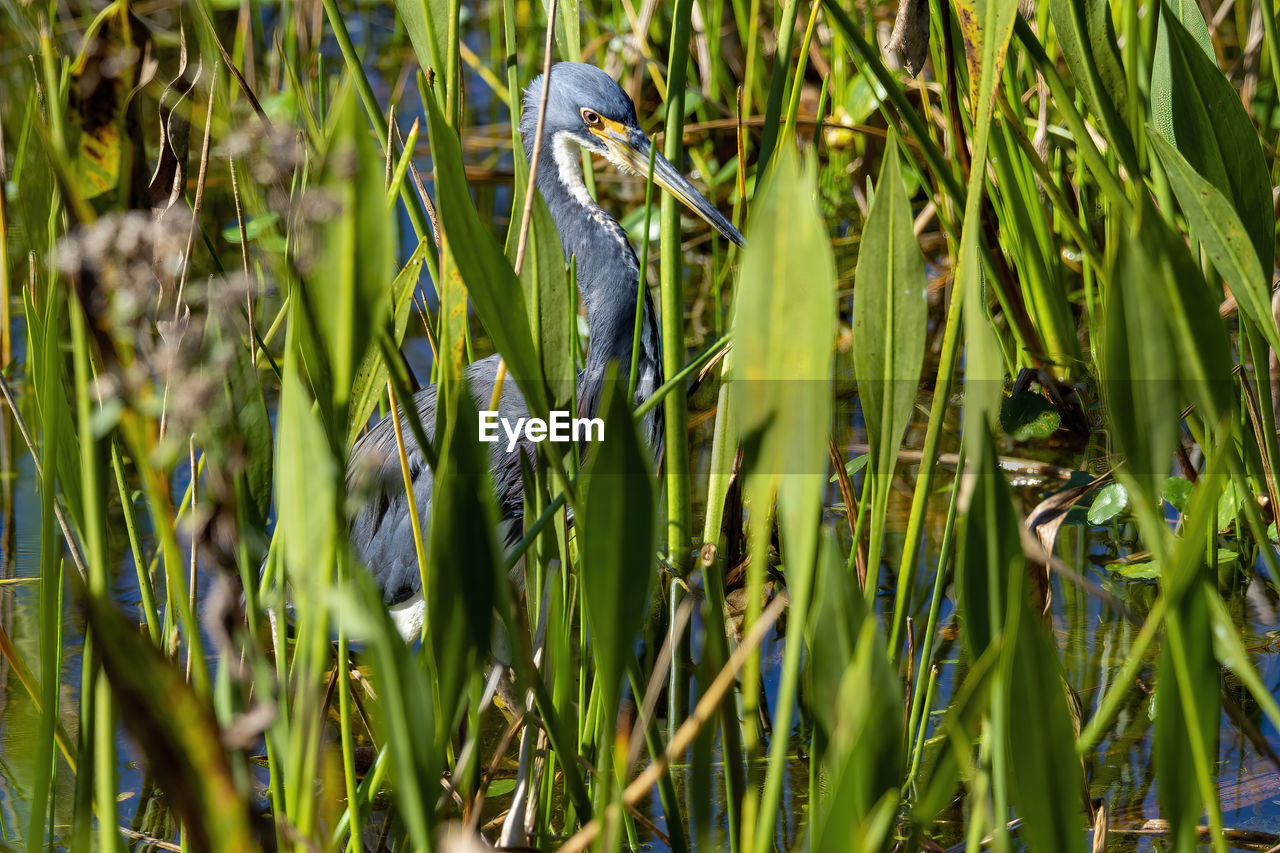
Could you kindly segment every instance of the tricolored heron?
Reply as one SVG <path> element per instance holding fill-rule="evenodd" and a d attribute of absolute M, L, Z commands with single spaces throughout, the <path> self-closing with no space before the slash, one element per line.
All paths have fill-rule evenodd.
<path fill-rule="evenodd" d="M 608 364 L 616 361 L 620 377 L 630 375 L 640 268 L 623 228 L 589 196 L 575 145 L 601 155 L 626 173 L 648 174 L 652 143 L 640 128 L 633 103 L 617 83 L 598 68 L 580 63 L 558 63 L 551 68 L 537 184 L 555 222 L 566 261 L 576 256 L 577 283 L 586 312 L 590 335 L 584 366 L 577 377 L 578 412 L 585 417 L 595 414 Z M 352 522 L 352 543 L 358 556 L 370 568 L 401 633 L 408 641 L 419 636 L 425 611 L 415 546 L 392 421 L 388 416 L 376 424 L 353 448 L 347 482 L 371 468 L 377 479 L 376 491 Z M 519 455 L 500 443 L 492 445 L 490 467 L 510 543 L 520 534 L 523 502 Z M 653 179 L 738 246 L 743 235 L 660 154 L 653 155 Z M 645 289 L 637 361 L 636 403 L 648 398 L 663 382 L 659 321 Z M 432 476 L 408 430 L 404 431 L 418 516 L 424 524 L 430 516 Z M 499 363 L 497 355 L 471 363 L 464 376 L 479 409 L 489 409 Z M 539 75 L 526 90 L 520 127 L 527 159 L 532 159 L 543 80 Z M 529 413 L 516 384 L 507 380 L 502 387 L 498 416 L 512 421 Z M 415 394 L 413 402 L 429 438 L 435 419 L 436 391 L 431 386 Z M 661 416 L 656 408 L 647 415 L 641 431 L 656 453 L 661 444 Z"/>

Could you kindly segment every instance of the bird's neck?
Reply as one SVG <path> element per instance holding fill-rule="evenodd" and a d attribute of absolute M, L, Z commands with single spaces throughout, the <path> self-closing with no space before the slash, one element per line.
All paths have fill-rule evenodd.
<path fill-rule="evenodd" d="M 661 347 L 658 319 L 647 291 L 639 288 L 640 265 L 622 227 L 590 198 L 583 180 L 578 146 L 552 136 L 544 140 L 536 182 L 555 222 L 566 260 L 576 257 L 577 286 L 586 310 L 590 333 L 586 360 L 579 382 L 579 404 L 583 414 L 593 414 L 599 402 L 608 362 L 617 362 L 620 381 L 629 382 L 636 318 L 637 294 L 642 296 L 636 391 L 637 402 L 647 398 L 662 382 Z M 657 424 L 648 424 L 646 431 L 655 443 Z"/>

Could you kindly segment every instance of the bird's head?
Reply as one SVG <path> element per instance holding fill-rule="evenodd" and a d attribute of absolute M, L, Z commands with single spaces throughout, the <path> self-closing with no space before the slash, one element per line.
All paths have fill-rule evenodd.
<path fill-rule="evenodd" d="M 633 102 L 618 84 L 598 67 L 580 63 L 560 62 L 551 67 L 543 141 L 544 148 L 570 140 L 591 151 L 602 155 L 622 171 L 645 177 L 649 173 L 649 157 L 653 156 L 653 181 L 672 194 L 737 246 L 743 245 L 743 235 L 660 153 L 652 153 L 652 142 L 640 128 Z M 526 152 L 531 156 L 544 80 L 540 74 L 526 90 L 521 126 Z M 567 183 L 581 176 L 561 176 Z"/>

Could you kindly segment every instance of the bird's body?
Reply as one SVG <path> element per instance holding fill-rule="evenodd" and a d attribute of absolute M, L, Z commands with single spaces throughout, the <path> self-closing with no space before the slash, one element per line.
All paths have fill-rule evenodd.
<path fill-rule="evenodd" d="M 642 299 L 635 402 L 647 399 L 663 383 L 659 322 L 647 290 L 639 287 L 640 265 L 622 227 L 591 199 L 584 182 L 576 145 L 596 151 L 628 171 L 644 172 L 649 156 L 649 141 L 640 130 L 632 102 L 611 78 L 592 66 L 564 62 L 553 66 L 536 183 L 556 225 L 566 260 L 576 256 L 577 285 L 585 308 L 590 335 L 585 361 L 577 381 L 577 412 L 588 418 L 596 413 L 609 363 L 618 364 L 618 377 L 629 377 L 635 337 L 637 295 Z M 360 559 L 370 569 L 402 635 L 408 639 L 420 633 L 424 611 L 419 568 L 392 421 L 385 417 L 358 441 L 352 451 L 347 483 L 372 474 L 376 489 L 352 521 L 351 543 Z M 518 540 L 522 527 L 523 499 L 519 452 L 533 453 L 527 444 L 513 453 L 501 442 L 490 445 L 490 466 L 509 545 Z M 675 193 L 735 243 L 741 244 L 741 235 L 661 157 L 655 157 L 655 180 Z M 418 516 L 424 525 L 430 517 L 432 475 L 407 427 L 403 429 Z M 499 363 L 497 355 L 471 363 L 465 370 L 465 381 L 479 409 L 489 409 Z M 526 156 L 532 161 L 541 85 L 540 77 L 527 89 L 521 126 Z M 505 381 L 497 411 L 509 421 L 529 414 L 516 383 Z M 431 386 L 414 395 L 413 403 L 429 439 L 434 439 L 436 392 Z M 646 415 L 641 431 L 655 453 L 661 448 L 662 411 L 656 407 Z"/>

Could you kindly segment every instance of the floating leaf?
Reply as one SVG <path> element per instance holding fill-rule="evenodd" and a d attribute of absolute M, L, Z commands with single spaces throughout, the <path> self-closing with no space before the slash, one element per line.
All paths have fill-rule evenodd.
<path fill-rule="evenodd" d="M 1167 480 L 1162 491 L 1162 498 L 1180 512 L 1185 511 L 1191 496 L 1194 486 L 1188 479 L 1178 476 L 1173 476 Z"/>
<path fill-rule="evenodd" d="M 1125 577 L 1132 579 L 1151 580 L 1158 579 L 1162 573 L 1162 567 L 1159 562 L 1152 560 L 1145 560 L 1131 562 L 1119 561 L 1108 563 L 1106 567 Z"/>
<path fill-rule="evenodd" d="M 497 587 L 503 581 L 501 548 L 495 536 L 499 518 L 489 471 L 490 455 L 479 443 L 479 415 L 470 393 L 456 393 L 452 418 L 447 422 L 433 483 L 425 597 L 430 638 L 435 650 L 441 707 L 444 712 L 441 735 L 447 738 L 453 723 L 452 716 L 468 677 L 488 655 Z"/>
<path fill-rule="evenodd" d="M 1002 429 L 1016 441 L 1021 442 L 1048 438 L 1061 426 L 1061 415 L 1053 404 L 1041 395 L 1029 390 L 1023 390 L 1007 398 L 1001 406 L 1000 421 Z"/>
<path fill-rule="evenodd" d="M 1087 518 L 1090 524 L 1099 525 L 1104 524 L 1114 518 L 1127 508 L 1129 501 L 1129 497 L 1127 491 L 1121 483 L 1110 483 L 1101 489 L 1088 510 Z"/>

